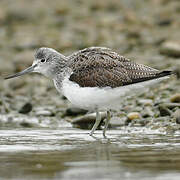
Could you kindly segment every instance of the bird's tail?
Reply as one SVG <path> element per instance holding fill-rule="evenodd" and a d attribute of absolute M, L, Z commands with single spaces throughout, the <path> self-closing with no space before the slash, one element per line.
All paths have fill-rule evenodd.
<path fill-rule="evenodd" d="M 165 70 L 160 72 L 155 76 L 157 77 L 161 77 L 168 76 L 176 73 L 172 72 L 174 71 L 167 70 Z"/>

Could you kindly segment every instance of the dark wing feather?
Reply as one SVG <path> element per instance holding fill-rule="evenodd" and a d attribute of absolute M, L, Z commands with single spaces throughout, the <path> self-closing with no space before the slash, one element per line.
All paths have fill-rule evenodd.
<path fill-rule="evenodd" d="M 77 52 L 68 57 L 69 59 L 69 66 L 73 72 L 70 77 L 70 80 L 77 83 L 82 87 L 111 87 L 113 88 L 126 85 L 144 81 L 164 76 L 165 74 L 157 70 L 144 65 L 138 64 L 127 59 L 121 56 L 107 48 L 95 47 L 91 47 Z"/>

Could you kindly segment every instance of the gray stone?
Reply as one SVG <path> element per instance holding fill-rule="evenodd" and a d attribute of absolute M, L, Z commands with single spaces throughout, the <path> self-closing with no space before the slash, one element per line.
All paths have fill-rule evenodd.
<path fill-rule="evenodd" d="M 180 93 L 175 93 L 177 94 L 172 95 L 170 99 L 171 102 L 180 103 Z"/>
<path fill-rule="evenodd" d="M 169 41 L 164 43 L 163 43 L 160 49 L 160 53 L 168 56 L 175 57 L 180 57 L 180 43 L 178 42 Z"/>
<path fill-rule="evenodd" d="M 65 115 L 69 116 L 73 116 L 85 114 L 89 111 L 75 107 L 70 107 L 66 109 Z"/>
<path fill-rule="evenodd" d="M 36 114 L 38 116 L 50 116 L 54 115 L 54 113 L 48 110 L 39 110 L 41 111 L 37 111 Z"/>
<path fill-rule="evenodd" d="M 153 104 L 153 100 L 151 99 L 139 99 L 138 102 L 139 105 L 150 106 L 154 105 Z"/>
<path fill-rule="evenodd" d="M 126 119 L 128 119 L 124 116 L 125 117 L 119 117 L 115 116 L 117 117 L 112 117 L 109 124 L 111 128 L 112 127 L 116 127 L 125 126 L 126 124 Z"/>
<path fill-rule="evenodd" d="M 27 103 L 25 104 L 20 108 L 19 113 L 25 114 L 29 113 L 32 109 L 32 104 L 31 103 Z"/>
<path fill-rule="evenodd" d="M 178 107 L 180 108 L 180 103 L 163 103 L 162 105 L 168 108 L 168 109 L 172 109 Z"/>
<path fill-rule="evenodd" d="M 146 106 L 143 111 L 142 113 L 142 117 L 146 118 L 149 117 L 153 117 L 154 115 L 154 113 L 150 107 L 151 106 Z"/>
<path fill-rule="evenodd" d="M 92 114 L 87 114 L 85 115 L 71 120 L 71 124 L 72 123 L 74 127 L 78 127 L 84 129 L 91 129 L 95 122 L 96 118 L 96 113 L 90 113 Z M 104 120 L 106 116 L 106 112 L 100 112 L 102 120 L 101 122 L 103 122 L 103 120 Z M 101 125 L 100 123 L 99 127 Z"/>
<path fill-rule="evenodd" d="M 161 104 L 162 105 L 159 105 L 158 109 L 159 107 L 160 116 L 170 116 L 171 115 L 171 111 L 165 106 Z"/>
<path fill-rule="evenodd" d="M 163 116 L 155 118 L 151 121 L 153 121 L 153 123 L 158 123 L 159 122 L 160 123 L 168 121 L 169 117 L 166 116 L 162 117 Z"/>
<path fill-rule="evenodd" d="M 177 109 L 174 113 L 174 115 L 173 115 L 175 119 L 177 124 L 180 124 L 180 109 Z"/>
<path fill-rule="evenodd" d="M 34 125 L 28 122 L 24 121 L 20 123 L 21 126 L 26 128 L 30 128 L 35 126 Z"/>
<path fill-rule="evenodd" d="M 174 68 L 174 72 L 177 78 L 180 79 L 180 65 L 179 65 Z"/>

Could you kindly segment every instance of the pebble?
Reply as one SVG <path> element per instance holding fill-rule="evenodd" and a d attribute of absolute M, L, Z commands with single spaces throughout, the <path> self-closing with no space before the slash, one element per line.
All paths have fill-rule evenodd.
<path fill-rule="evenodd" d="M 120 127 L 126 125 L 126 117 L 124 116 L 122 117 L 112 117 L 109 124 L 110 124 L 110 127 Z"/>
<path fill-rule="evenodd" d="M 24 122 L 26 121 L 22 122 L 19 124 L 23 127 L 28 128 L 34 127 L 32 126 L 34 125 L 28 122 Z"/>
<path fill-rule="evenodd" d="M 155 123 L 157 123 L 168 122 L 169 118 L 170 117 L 164 116 L 160 116 L 162 117 L 153 118 L 152 122 Z"/>
<path fill-rule="evenodd" d="M 176 66 L 174 69 L 174 72 L 178 80 L 179 78 L 180 80 L 180 66 Z"/>
<path fill-rule="evenodd" d="M 175 95 L 171 96 L 170 101 L 174 103 L 175 102 L 176 103 L 180 103 L 180 93 L 176 93 L 178 94 L 173 94 Z"/>
<path fill-rule="evenodd" d="M 160 53 L 168 56 L 175 57 L 180 57 L 180 43 L 176 42 L 168 41 L 169 42 L 164 42 L 161 47 L 160 49 Z"/>
<path fill-rule="evenodd" d="M 160 19 L 162 20 L 158 20 L 157 23 L 159 26 L 167 26 L 171 25 L 172 21 L 171 19 Z"/>
<path fill-rule="evenodd" d="M 180 108 L 180 103 L 163 103 L 162 105 L 168 108 L 168 109 L 172 109 L 178 107 Z"/>
<path fill-rule="evenodd" d="M 174 113 L 174 115 L 173 115 L 175 119 L 177 124 L 180 124 L 180 109 L 177 109 Z"/>
<path fill-rule="evenodd" d="M 151 106 L 146 106 L 143 111 L 142 113 L 142 117 L 146 118 L 149 117 L 153 117 L 154 115 L 154 113 L 150 107 Z"/>
<path fill-rule="evenodd" d="M 139 120 L 139 122 L 141 125 L 142 126 L 146 126 L 152 119 L 152 117 L 147 117 L 149 118 L 144 118 Z"/>
<path fill-rule="evenodd" d="M 41 111 L 37 111 L 36 114 L 38 116 L 52 116 L 53 114 L 51 111 L 47 110 L 39 110 Z"/>
<path fill-rule="evenodd" d="M 32 109 L 32 104 L 31 103 L 27 103 L 25 104 L 20 108 L 19 113 L 25 114 L 29 113 Z"/>
<path fill-rule="evenodd" d="M 75 107 L 70 107 L 66 109 L 65 115 L 68 116 L 73 116 L 85 114 L 89 111 Z"/>
<path fill-rule="evenodd" d="M 160 116 L 170 116 L 171 115 L 171 111 L 165 106 L 161 104 L 160 106 L 159 104 L 158 110 L 159 108 Z"/>
<path fill-rule="evenodd" d="M 138 99 L 138 104 L 141 105 L 148 106 L 152 106 L 153 104 L 153 100 L 151 99 L 140 99 L 139 101 Z"/>
<path fill-rule="evenodd" d="M 95 122 L 96 118 L 96 113 L 90 113 L 92 114 L 87 114 L 83 116 L 72 119 L 71 122 L 75 127 L 78 127 L 84 129 L 91 129 Z M 106 115 L 106 112 L 100 112 L 102 120 L 104 119 L 105 119 Z M 100 121 L 102 122 L 104 121 Z"/>
<path fill-rule="evenodd" d="M 127 115 L 128 119 L 129 120 L 140 119 L 141 117 L 140 113 L 136 112 L 131 112 Z"/>

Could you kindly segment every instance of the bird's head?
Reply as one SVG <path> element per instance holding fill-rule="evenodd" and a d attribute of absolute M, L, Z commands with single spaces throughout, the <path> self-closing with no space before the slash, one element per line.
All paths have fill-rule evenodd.
<path fill-rule="evenodd" d="M 49 78 L 53 79 L 56 74 L 62 72 L 66 65 L 66 57 L 59 53 L 55 50 L 51 48 L 41 47 L 43 48 L 40 48 L 36 51 L 34 60 L 32 66 L 31 66 L 24 70 L 13 75 L 11 75 L 5 78 L 6 79 L 8 79 L 24 75 L 25 74 L 33 72 L 37 72 L 42 74 Z"/>

